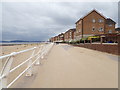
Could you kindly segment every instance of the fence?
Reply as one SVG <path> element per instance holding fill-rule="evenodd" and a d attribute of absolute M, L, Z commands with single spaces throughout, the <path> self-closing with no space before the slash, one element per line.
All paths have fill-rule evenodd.
<path fill-rule="evenodd" d="M 36 47 L 25 50 L 17 52 L 14 52 L 10 54 L 2 56 L 0 56 L 0 60 L 4 60 L 2 59 L 6 60 L 2 68 L 0 75 L 0 89 L 5 88 L 9 88 L 12 84 L 16 82 L 16 80 L 18 80 L 26 71 L 26 76 L 30 76 L 32 75 L 32 71 L 34 69 L 32 69 L 34 64 L 38 65 L 40 64 L 40 60 L 44 58 L 44 57 L 50 50 L 53 46 L 55 44 L 51 43 L 47 43 L 49 44 L 41 45 L 38 47 Z M 13 62 L 14 58 L 14 56 L 15 56 L 22 53 L 26 52 L 30 52 L 28 51 L 32 51 L 32 53 L 30 57 L 29 57 L 21 63 L 13 68 L 11 70 L 11 66 Z M 16 70 L 25 64 L 27 63 L 28 64 L 27 67 L 28 68 L 26 68 L 13 80 L 8 84 L 8 78 L 9 74 Z M 34 58 L 35 58 L 35 60 L 31 60 Z M 39 50 L 36 52 L 34 51 Z"/>

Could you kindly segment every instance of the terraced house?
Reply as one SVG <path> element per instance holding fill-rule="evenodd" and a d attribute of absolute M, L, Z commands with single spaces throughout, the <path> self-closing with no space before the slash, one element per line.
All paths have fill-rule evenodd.
<path fill-rule="evenodd" d="M 64 33 L 64 41 L 69 41 L 67 42 L 74 40 L 74 34 L 76 29 L 74 28 L 72 29 L 70 29 Z"/>
<path fill-rule="evenodd" d="M 101 34 L 102 36 L 102 34 L 115 33 L 115 24 L 116 24 L 112 19 L 108 18 L 107 18 L 97 11 L 96 10 L 92 10 L 92 11 L 88 13 L 88 14 L 81 18 L 75 23 L 76 25 L 75 40 L 80 40 L 81 38 L 85 38 L 89 36 L 92 36 L 100 34 L 99 35 Z"/>
<path fill-rule="evenodd" d="M 58 42 L 63 42 L 64 40 L 64 34 L 62 33 L 58 35 Z"/>
<path fill-rule="evenodd" d="M 57 42 L 58 40 L 58 36 L 56 36 L 55 35 L 54 40 L 53 42 Z"/>
<path fill-rule="evenodd" d="M 52 37 L 48 40 L 51 42 L 55 41 L 54 40 L 54 37 Z"/>
<path fill-rule="evenodd" d="M 85 41 L 86 40 L 90 40 L 92 43 L 92 39 L 96 38 L 95 37 L 100 39 L 102 43 L 103 42 L 110 42 L 110 41 L 114 42 L 118 42 L 118 34 L 120 33 L 119 28 L 117 28 L 115 29 L 116 22 L 109 18 L 107 18 L 97 11 L 95 10 L 93 10 L 87 14 L 83 17 L 80 18 L 75 24 L 76 24 L 76 28 L 70 29 L 63 34 L 60 34 L 53 39 L 55 43 L 56 42 L 60 42 L 64 41 L 68 42 L 73 41 L 80 41 L 81 39 Z M 61 36 L 60 35 L 62 35 L 62 39 L 61 40 Z M 88 38 L 90 37 L 91 39 Z"/>

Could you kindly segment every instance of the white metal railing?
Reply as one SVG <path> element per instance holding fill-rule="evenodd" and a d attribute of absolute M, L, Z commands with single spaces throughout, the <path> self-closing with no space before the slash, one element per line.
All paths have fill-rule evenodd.
<path fill-rule="evenodd" d="M 4 88 L 8 88 L 17 80 L 26 72 L 26 76 L 31 76 L 32 74 L 32 68 L 33 64 L 39 65 L 40 64 L 40 60 L 44 58 L 44 57 L 50 50 L 53 46 L 55 44 L 51 43 L 47 43 L 49 44 L 41 45 L 40 47 L 36 47 L 25 50 L 20 51 L 18 52 L 14 52 L 10 54 L 2 56 L 0 56 L 0 60 L 7 58 L 6 59 L 5 64 L 4 64 L 0 74 L 0 89 Z M 14 56 L 25 52 L 29 52 L 27 51 L 32 51 L 32 55 L 26 60 L 21 63 L 15 67 L 11 69 L 12 61 L 13 63 Z M 8 84 L 7 84 L 9 73 L 11 73 L 19 68 L 25 64 L 25 63 L 29 63 L 28 64 L 27 68 L 22 71 L 15 79 Z M 38 52 L 37 51 L 35 55 L 35 51 L 36 49 L 39 49 Z M 35 60 L 31 60 L 34 58 L 35 56 Z"/>

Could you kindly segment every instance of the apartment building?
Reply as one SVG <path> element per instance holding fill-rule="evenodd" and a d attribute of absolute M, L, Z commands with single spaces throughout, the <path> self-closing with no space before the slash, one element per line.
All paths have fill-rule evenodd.
<path fill-rule="evenodd" d="M 60 35 L 53 37 L 55 38 L 50 41 L 54 40 L 52 41 L 56 42 L 69 41 L 76 40 L 74 41 L 79 40 L 81 40 L 83 37 L 83 39 L 88 37 L 91 36 L 98 36 L 103 37 L 103 40 L 107 42 L 108 41 L 118 42 L 117 33 L 120 33 L 120 32 L 119 28 L 117 28 L 115 29 L 116 22 L 109 18 L 107 18 L 97 11 L 95 10 L 93 10 L 87 14 L 83 17 L 80 18 L 75 24 L 76 24 L 76 28 L 70 29 L 63 34 L 58 34 Z M 113 37 L 114 34 L 114 39 Z"/>
<path fill-rule="evenodd" d="M 55 35 L 54 40 L 53 42 L 57 42 L 58 40 L 58 36 L 56 36 Z"/>
<path fill-rule="evenodd" d="M 58 35 L 59 39 L 58 42 L 63 42 L 64 40 L 64 33 L 62 33 Z"/>
<path fill-rule="evenodd" d="M 77 30 L 74 28 L 72 29 L 70 29 L 64 33 L 64 41 L 70 41 L 74 40 L 74 35 L 75 37 L 74 32 Z"/>
<path fill-rule="evenodd" d="M 75 39 L 78 40 L 80 40 L 82 38 L 86 38 L 86 37 L 100 34 L 115 33 L 115 24 L 116 24 L 112 19 L 108 18 L 107 18 L 97 11 L 96 10 L 92 10 L 92 11 L 88 13 L 88 14 L 81 18 L 75 23 L 76 25 Z"/>
<path fill-rule="evenodd" d="M 51 42 L 54 42 L 54 37 L 52 37 L 48 40 Z"/>

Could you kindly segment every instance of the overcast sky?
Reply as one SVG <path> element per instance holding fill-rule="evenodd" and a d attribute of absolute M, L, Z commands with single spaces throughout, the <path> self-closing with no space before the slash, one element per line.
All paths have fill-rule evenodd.
<path fill-rule="evenodd" d="M 64 32 L 69 29 L 75 27 L 75 22 L 80 18 L 93 9 L 95 9 L 101 13 L 108 18 L 110 18 L 117 22 L 118 22 L 118 3 L 116 2 L 106 2 L 108 3 L 102 2 L 73 2 L 53 2 L 55 3 L 49 2 L 22 2 L 24 3 L 18 2 L 5 2 L 3 3 L 2 4 L 2 40 L 47 40 L 51 37 L 57 35 L 62 32 Z"/>

